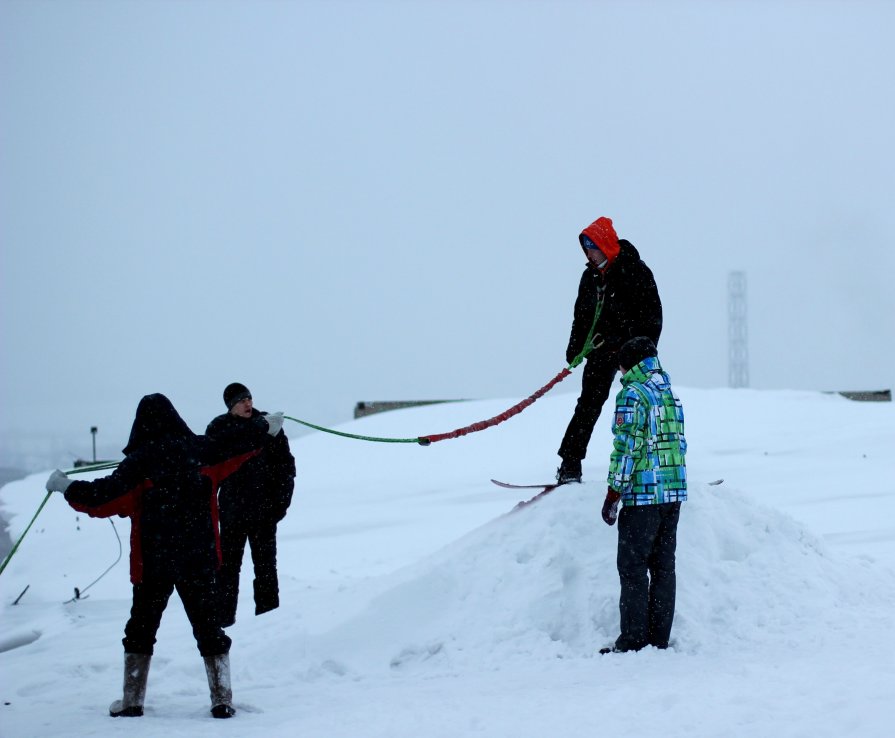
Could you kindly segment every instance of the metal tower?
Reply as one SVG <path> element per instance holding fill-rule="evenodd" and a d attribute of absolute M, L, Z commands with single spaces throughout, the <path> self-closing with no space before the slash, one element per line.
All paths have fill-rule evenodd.
<path fill-rule="evenodd" d="M 729 387 L 734 388 L 749 387 L 747 327 L 746 275 L 744 271 L 734 271 L 729 273 L 728 282 L 728 333 L 729 355 Z"/>

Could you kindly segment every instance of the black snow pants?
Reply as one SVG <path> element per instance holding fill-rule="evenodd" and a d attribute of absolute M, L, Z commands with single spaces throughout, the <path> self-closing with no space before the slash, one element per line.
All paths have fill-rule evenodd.
<path fill-rule="evenodd" d="M 574 412 L 557 454 L 564 460 L 579 461 L 585 458 L 588 446 L 595 424 L 608 397 L 617 369 L 617 351 L 588 358 L 585 363 L 582 380 L 582 389 Z"/>
<path fill-rule="evenodd" d="M 215 580 L 212 576 L 173 580 L 148 578 L 141 583 L 133 585 L 133 597 L 131 615 L 125 627 L 125 636 L 122 641 L 126 653 L 145 654 L 152 655 L 160 622 L 170 596 L 176 588 L 189 620 L 201 656 L 215 656 L 229 653 L 231 640 L 220 627 L 217 605 L 217 590 Z"/>
<path fill-rule="evenodd" d="M 648 645 L 667 649 L 674 616 L 676 588 L 675 558 L 676 534 L 680 513 L 680 501 L 656 505 L 632 506 L 622 507 L 618 520 L 619 529 L 617 563 L 621 586 L 620 603 L 620 634 L 616 642 L 616 648 L 621 651 L 638 650 Z"/>
<path fill-rule="evenodd" d="M 222 566 L 220 572 L 220 587 L 221 621 L 225 628 L 235 622 L 239 590 L 240 573 L 246 544 L 249 543 L 254 569 L 254 599 L 256 616 L 279 607 L 279 596 L 276 551 L 277 522 L 260 522 L 246 521 L 235 515 L 224 514 L 222 510 L 221 519 Z"/>

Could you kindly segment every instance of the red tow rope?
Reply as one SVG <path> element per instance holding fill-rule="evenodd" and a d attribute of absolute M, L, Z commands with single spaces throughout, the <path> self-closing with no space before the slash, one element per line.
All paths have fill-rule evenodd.
<path fill-rule="evenodd" d="M 419 437 L 418 442 L 422 445 L 426 445 L 443 440 L 457 438 L 473 432 L 480 431 L 496 425 L 514 416 L 532 404 L 571 373 L 570 368 L 565 368 L 548 383 L 524 400 L 498 415 L 486 420 L 477 422 L 450 432 Z"/>
<path fill-rule="evenodd" d="M 566 367 L 544 386 L 524 400 L 498 415 L 486 420 L 477 422 L 450 432 L 410 438 L 390 438 L 367 436 L 337 431 L 288 416 L 283 417 L 314 429 L 352 439 L 375 442 L 400 443 L 417 443 L 425 447 L 437 441 L 456 438 L 492 427 L 516 415 L 536 401 L 571 373 L 588 355 L 592 350 L 602 345 L 604 341 L 595 331 L 598 320 L 602 310 L 603 302 L 601 297 L 597 305 L 591 326 L 581 351 Z"/>

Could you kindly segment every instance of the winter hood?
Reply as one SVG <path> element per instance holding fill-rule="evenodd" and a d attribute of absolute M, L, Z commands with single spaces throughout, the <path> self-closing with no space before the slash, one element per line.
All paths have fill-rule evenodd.
<path fill-rule="evenodd" d="M 124 455 L 130 454 L 153 443 L 165 438 L 175 437 L 186 438 L 191 440 L 197 438 L 178 413 L 168 398 L 164 394 L 157 393 L 144 396 L 139 402 L 128 443 L 123 450 Z"/>

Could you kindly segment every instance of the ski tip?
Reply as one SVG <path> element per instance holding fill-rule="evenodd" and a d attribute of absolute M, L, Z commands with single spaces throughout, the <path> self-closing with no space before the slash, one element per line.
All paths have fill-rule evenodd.
<path fill-rule="evenodd" d="M 716 486 L 722 484 L 724 481 L 723 477 L 706 483 L 710 486 Z"/>
<path fill-rule="evenodd" d="M 545 485 L 523 485 L 511 483 L 506 482 L 492 478 L 490 481 L 494 484 L 500 487 L 508 489 L 516 489 L 537 488 Z"/>
<path fill-rule="evenodd" d="M 554 488 L 562 485 L 558 483 L 554 482 L 531 484 L 519 484 L 509 483 L 494 479 L 489 480 L 499 487 L 510 489 L 541 489 Z"/>

